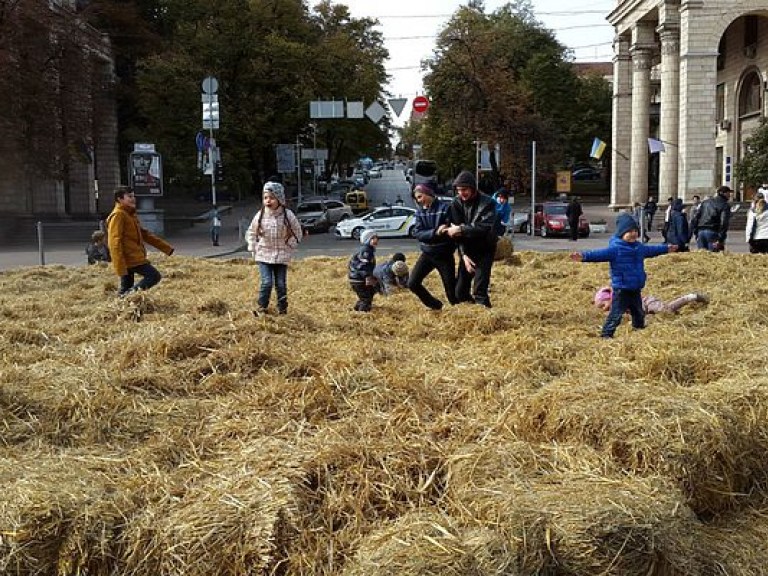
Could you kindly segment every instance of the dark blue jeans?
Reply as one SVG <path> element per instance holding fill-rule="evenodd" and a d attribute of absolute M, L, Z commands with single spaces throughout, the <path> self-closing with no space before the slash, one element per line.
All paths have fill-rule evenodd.
<path fill-rule="evenodd" d="M 287 297 L 287 264 L 277 264 L 258 262 L 261 281 L 259 290 L 258 303 L 259 308 L 267 309 L 269 302 L 271 293 L 274 285 L 277 295 L 277 305 L 278 311 L 283 312 L 287 311 L 288 304 Z"/>
<path fill-rule="evenodd" d="M 719 240 L 719 233 L 713 230 L 707 229 L 701 229 L 698 231 L 697 242 L 697 247 L 700 249 L 705 249 L 709 251 L 715 251 L 715 245 Z"/>
<path fill-rule="evenodd" d="M 429 309 L 438 310 L 442 308 L 443 303 L 431 294 L 427 288 L 423 286 L 423 281 L 433 270 L 437 269 L 440 276 L 447 299 L 452 305 L 457 303 L 455 292 L 456 279 L 455 274 L 455 260 L 452 252 L 447 254 L 438 254 L 422 253 L 410 272 L 408 280 L 408 287 Z"/>
<path fill-rule="evenodd" d="M 159 283 L 162 277 L 158 270 L 148 263 L 129 268 L 126 274 L 120 277 L 120 286 L 119 293 L 124 294 L 132 289 L 137 290 L 147 290 Z M 135 278 L 136 273 L 143 277 L 138 284 L 134 286 Z"/>
<path fill-rule="evenodd" d="M 612 338 L 615 332 L 622 320 L 624 314 L 628 309 L 631 316 L 633 329 L 643 329 L 645 326 L 645 316 L 642 305 L 641 290 L 614 289 L 611 308 L 602 329 L 601 336 L 605 338 Z"/>

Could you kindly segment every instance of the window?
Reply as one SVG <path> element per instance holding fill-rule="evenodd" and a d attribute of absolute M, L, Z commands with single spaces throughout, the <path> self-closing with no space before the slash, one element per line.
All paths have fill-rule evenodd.
<path fill-rule="evenodd" d="M 748 15 L 744 17 L 744 48 L 757 45 L 758 35 L 758 17 L 755 15 Z"/>
<path fill-rule="evenodd" d="M 327 201 L 326 204 L 327 208 L 332 209 L 336 209 L 344 207 L 342 206 L 344 205 L 340 202 L 336 201 Z"/>
<path fill-rule="evenodd" d="M 760 113 L 762 108 L 762 83 L 758 73 L 753 71 L 744 78 L 739 96 L 739 116 L 742 117 Z"/>
<path fill-rule="evenodd" d="M 716 91 L 716 122 L 719 123 L 725 119 L 725 83 L 717 84 Z"/>
<path fill-rule="evenodd" d="M 302 204 L 297 207 L 297 213 L 318 212 L 322 212 L 323 208 L 322 204 L 318 202 L 319 203 L 306 203 Z"/>

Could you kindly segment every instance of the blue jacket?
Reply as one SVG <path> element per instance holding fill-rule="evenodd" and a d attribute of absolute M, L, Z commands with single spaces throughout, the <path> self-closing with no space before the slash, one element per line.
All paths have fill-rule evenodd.
<path fill-rule="evenodd" d="M 587 251 L 582 254 L 582 261 L 587 262 L 610 262 L 611 285 L 615 289 L 640 290 L 645 286 L 646 276 L 643 260 L 669 253 L 669 247 L 665 244 L 654 245 L 637 242 L 627 242 L 614 236 L 610 239 L 608 248 Z"/>
<path fill-rule="evenodd" d="M 436 235 L 437 228 L 444 224 L 450 224 L 450 204 L 436 199 L 427 209 L 420 207 L 417 211 L 415 218 L 415 222 L 414 237 L 418 239 L 420 243 L 421 252 L 435 255 L 440 254 L 448 255 L 453 253 L 456 247 L 454 242 L 446 235 Z"/>

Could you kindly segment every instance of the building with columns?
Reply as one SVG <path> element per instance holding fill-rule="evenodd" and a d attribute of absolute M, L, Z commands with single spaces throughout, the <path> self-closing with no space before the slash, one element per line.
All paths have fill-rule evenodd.
<path fill-rule="evenodd" d="M 737 191 L 737 198 L 746 199 L 751 195 L 733 180 L 732 169 L 744 153 L 744 143 L 765 114 L 765 94 L 768 87 L 768 0 L 617 0 L 617 5 L 607 18 L 615 28 L 611 195 L 612 205 L 617 208 L 632 206 L 636 202 L 643 203 L 650 194 L 660 198 L 677 197 L 689 202 L 693 195 L 708 196 L 720 185 L 727 185 Z M 650 154 L 647 138 L 660 139 L 666 150 Z"/>

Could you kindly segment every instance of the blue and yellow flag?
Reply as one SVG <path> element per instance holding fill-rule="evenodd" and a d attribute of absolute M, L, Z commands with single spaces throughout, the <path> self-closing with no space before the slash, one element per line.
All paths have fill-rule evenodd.
<path fill-rule="evenodd" d="M 607 147 L 607 144 L 603 141 L 596 137 L 595 137 L 593 141 L 592 147 L 590 155 L 593 158 L 599 160 Z"/>

